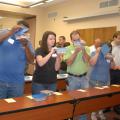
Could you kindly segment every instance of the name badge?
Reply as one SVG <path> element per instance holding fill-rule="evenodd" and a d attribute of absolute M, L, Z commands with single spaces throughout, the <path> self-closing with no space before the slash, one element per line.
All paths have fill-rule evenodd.
<path fill-rule="evenodd" d="M 51 57 L 56 58 L 57 56 L 57 54 L 55 53 L 51 55 L 53 56 Z"/>
<path fill-rule="evenodd" d="M 14 44 L 14 40 L 10 38 L 9 37 L 8 41 L 10 44 Z"/>

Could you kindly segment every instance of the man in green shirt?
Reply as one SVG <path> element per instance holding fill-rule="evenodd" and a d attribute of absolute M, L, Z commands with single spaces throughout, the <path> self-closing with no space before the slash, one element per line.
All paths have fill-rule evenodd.
<path fill-rule="evenodd" d="M 69 85 L 69 90 L 79 89 L 82 88 L 80 89 L 88 88 L 88 81 L 86 77 L 86 74 L 88 70 L 89 65 L 89 61 L 90 57 L 89 56 L 90 52 L 89 47 L 85 46 L 85 42 L 82 40 L 80 40 L 80 33 L 77 31 L 72 31 L 70 35 L 72 43 L 71 45 L 67 47 L 66 53 L 64 55 L 64 60 L 66 61 L 67 65 L 67 72 L 69 75 L 68 81 Z M 80 41 L 80 45 L 78 42 L 78 45 L 74 43 L 79 40 Z M 73 84 L 78 83 L 75 85 Z M 70 82 L 69 80 L 70 77 Z M 79 79 L 78 81 L 76 80 Z M 71 79 L 72 77 L 72 80 Z M 72 85 L 71 83 L 72 82 Z"/>
<path fill-rule="evenodd" d="M 71 32 L 70 36 L 72 44 L 71 45 L 67 47 L 66 53 L 64 55 L 64 60 L 66 61 L 67 65 L 67 73 L 69 74 L 68 79 L 68 90 L 84 89 L 89 87 L 89 82 L 86 76 L 88 70 L 89 64 L 89 58 L 90 60 L 89 53 L 90 55 L 89 47 L 85 46 L 85 41 L 81 40 L 80 35 L 81 34 L 77 31 L 72 31 L 74 32 Z M 78 117 L 79 120 L 85 120 L 87 119 L 86 116 L 83 115 Z"/>

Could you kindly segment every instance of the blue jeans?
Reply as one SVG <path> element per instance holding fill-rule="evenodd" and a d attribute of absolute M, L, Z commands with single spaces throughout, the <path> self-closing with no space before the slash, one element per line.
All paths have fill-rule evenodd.
<path fill-rule="evenodd" d="M 41 90 L 49 90 L 56 91 L 56 83 L 50 84 L 44 84 L 32 83 L 32 94 L 35 94 L 40 93 Z"/>
<path fill-rule="evenodd" d="M 77 77 L 69 75 L 68 79 L 67 77 L 68 82 L 68 86 L 67 89 L 70 90 L 83 89 L 85 89 L 89 87 L 89 82 L 86 76 L 81 77 Z M 87 116 L 84 114 L 85 115 L 77 116 L 76 115 L 75 120 L 87 120 Z"/>
<path fill-rule="evenodd" d="M 74 120 L 87 120 L 87 118 L 86 114 L 82 114 L 84 115 L 74 117 Z"/>
<path fill-rule="evenodd" d="M 24 93 L 24 83 L 9 83 L 1 81 L 0 82 L 0 98 L 10 98 L 22 96 Z"/>
<path fill-rule="evenodd" d="M 77 77 L 69 75 L 68 79 L 67 77 L 68 83 L 67 89 L 70 90 L 83 89 L 89 88 L 89 82 L 86 76 L 81 77 Z"/>
<path fill-rule="evenodd" d="M 94 87 L 100 87 L 108 85 L 110 85 L 110 81 L 101 81 L 95 80 L 91 80 L 90 79 L 89 84 L 91 88 Z"/>

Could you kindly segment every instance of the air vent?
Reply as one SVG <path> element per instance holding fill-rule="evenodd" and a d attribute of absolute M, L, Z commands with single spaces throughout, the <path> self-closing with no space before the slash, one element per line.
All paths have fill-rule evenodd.
<path fill-rule="evenodd" d="M 106 0 L 108 1 L 100 2 L 99 7 L 99 8 L 103 8 L 108 7 L 117 6 L 119 4 L 119 0 Z"/>
<path fill-rule="evenodd" d="M 109 2 L 109 6 L 115 6 L 119 4 L 119 0 L 110 0 Z"/>
<path fill-rule="evenodd" d="M 108 7 L 108 1 L 104 1 L 106 2 L 101 2 L 100 4 L 100 8 L 103 8 Z"/>
<path fill-rule="evenodd" d="M 48 13 L 48 18 L 56 17 L 58 13 L 56 12 L 50 12 L 52 13 Z"/>

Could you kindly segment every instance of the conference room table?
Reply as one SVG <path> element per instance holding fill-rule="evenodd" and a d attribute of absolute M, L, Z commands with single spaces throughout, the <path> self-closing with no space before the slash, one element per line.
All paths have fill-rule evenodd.
<path fill-rule="evenodd" d="M 46 100 L 41 101 L 37 101 L 32 98 L 30 94 L 28 97 L 28 95 L 21 97 L 15 98 L 11 98 L 15 100 L 16 101 L 8 103 L 5 99 L 1 99 L 0 102 L 0 120 L 22 120 L 20 119 L 27 120 L 63 120 L 69 118 L 73 118 L 74 116 L 82 114 L 87 113 L 108 107 L 112 107 L 112 106 L 120 104 L 120 85 L 113 85 L 111 86 L 107 86 L 91 88 L 83 90 L 81 89 L 71 91 L 57 92 L 56 92 L 49 96 L 48 97 Z"/>
<path fill-rule="evenodd" d="M 114 85 L 109 87 L 107 86 L 101 87 L 97 87 L 86 90 L 71 91 L 69 94 L 71 96 L 76 100 L 76 102 L 74 106 L 76 106 L 74 111 L 74 115 L 77 115 L 86 113 L 90 113 L 90 112 L 99 110 L 104 109 L 108 107 L 112 107 L 116 105 L 119 105 L 120 103 L 120 85 Z M 81 93 L 79 92 L 82 91 Z"/>

